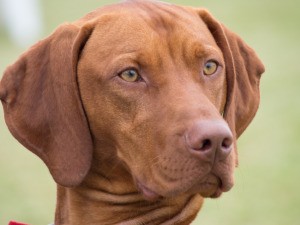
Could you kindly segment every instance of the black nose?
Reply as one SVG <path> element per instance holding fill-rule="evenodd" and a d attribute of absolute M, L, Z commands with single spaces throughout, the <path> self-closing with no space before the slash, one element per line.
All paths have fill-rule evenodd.
<path fill-rule="evenodd" d="M 191 153 L 195 155 L 201 159 L 207 161 L 213 161 L 216 156 L 218 160 L 222 160 L 226 159 L 231 152 L 233 147 L 232 148 L 233 142 L 233 137 L 231 132 L 227 124 L 223 120 L 217 121 L 213 121 L 208 120 L 204 121 L 198 121 L 194 123 L 186 133 L 186 137 L 185 135 L 187 145 Z"/>

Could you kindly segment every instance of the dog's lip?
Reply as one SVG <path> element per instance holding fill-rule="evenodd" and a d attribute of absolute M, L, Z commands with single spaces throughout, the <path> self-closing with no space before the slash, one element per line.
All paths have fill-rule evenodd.
<path fill-rule="evenodd" d="M 147 187 L 139 181 L 137 181 L 137 184 L 138 188 L 143 195 L 146 200 L 150 201 L 154 201 L 159 200 L 162 196 Z"/>
<path fill-rule="evenodd" d="M 207 197 L 213 198 L 217 198 L 221 196 L 223 192 L 228 192 L 233 187 L 233 183 L 228 181 L 229 180 L 217 179 L 217 183 L 210 183 L 209 181 L 207 185 L 215 185 L 216 188 L 214 192 L 209 196 Z"/>
<path fill-rule="evenodd" d="M 222 179 L 219 177 L 213 174 L 211 175 L 203 181 L 198 184 L 197 187 L 199 191 L 200 195 L 204 197 L 217 198 L 221 196 L 223 192 L 227 192 L 228 191 L 232 188 L 233 184 L 234 183 L 227 181 L 229 180 Z"/>
<path fill-rule="evenodd" d="M 209 181 L 205 181 L 203 182 L 202 182 L 197 185 L 197 189 L 201 196 L 204 197 L 210 197 L 214 195 L 220 190 L 220 183 L 216 181 L 216 182 Z"/>
<path fill-rule="evenodd" d="M 211 198 L 217 198 L 221 196 L 223 192 L 227 192 L 232 188 L 233 184 L 233 183 L 227 180 L 222 179 L 218 176 L 212 174 L 206 178 L 187 191 L 189 193 L 199 193 L 202 197 Z M 162 195 L 151 189 L 144 183 L 137 179 L 135 179 L 135 182 L 138 189 L 144 198 L 148 201 L 157 201 L 163 198 L 168 196 L 168 194 L 166 195 Z"/>
<path fill-rule="evenodd" d="M 213 194 L 208 197 L 211 198 L 219 198 L 222 194 L 223 192 L 221 188 L 218 188 Z"/>
<path fill-rule="evenodd" d="M 233 186 L 233 183 L 231 182 L 222 182 L 220 190 L 223 192 L 227 192 L 230 191 Z"/>

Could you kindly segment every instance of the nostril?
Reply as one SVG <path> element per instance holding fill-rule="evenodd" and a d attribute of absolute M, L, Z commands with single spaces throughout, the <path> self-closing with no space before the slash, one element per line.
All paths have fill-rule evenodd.
<path fill-rule="evenodd" d="M 210 139 L 206 139 L 204 140 L 203 140 L 200 147 L 199 148 L 200 151 L 206 151 L 210 149 L 211 149 L 212 145 L 212 141 Z"/>
<path fill-rule="evenodd" d="M 221 144 L 221 147 L 219 151 L 219 156 L 221 160 L 226 159 L 230 154 L 232 150 L 232 148 L 233 140 L 234 139 L 226 137 L 228 138 L 224 138 Z"/>
<path fill-rule="evenodd" d="M 231 148 L 232 144 L 232 139 L 230 138 L 225 138 L 223 141 L 221 146 L 223 147 L 221 148 L 227 149 Z"/>

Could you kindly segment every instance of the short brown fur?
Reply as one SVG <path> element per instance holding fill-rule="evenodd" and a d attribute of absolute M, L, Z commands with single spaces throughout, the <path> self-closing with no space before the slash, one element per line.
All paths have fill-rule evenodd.
<path fill-rule="evenodd" d="M 222 192 L 230 190 L 233 185 L 233 173 L 237 160 L 236 141 L 252 120 L 257 110 L 259 102 L 259 80 L 264 68 L 254 51 L 239 38 L 204 10 L 149 1 L 128 1 L 96 10 L 74 23 L 61 25 L 54 33 L 31 48 L 20 57 L 18 61 L 7 69 L 0 84 L 0 95 L 8 128 L 21 143 L 44 161 L 58 185 L 55 225 L 107 225 L 166 224 L 189 225 L 195 217 L 203 204 L 203 197 L 218 197 Z M 232 132 L 234 151 L 223 158 L 216 152 L 213 161 L 205 159 L 201 152 L 192 151 L 188 145 L 202 128 L 194 124 L 203 124 L 203 120 L 210 124 L 219 124 Z M 130 83 L 121 79 L 118 75 L 127 68 L 137 68 L 144 81 Z M 202 72 L 204 63 L 211 58 L 219 62 L 219 70 L 212 76 L 205 76 Z"/>

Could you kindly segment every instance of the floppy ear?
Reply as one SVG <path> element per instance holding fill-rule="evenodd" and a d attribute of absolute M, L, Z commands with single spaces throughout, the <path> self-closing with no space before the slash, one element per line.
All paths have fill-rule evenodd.
<path fill-rule="evenodd" d="M 205 10 L 201 9 L 199 12 L 200 16 L 210 31 L 219 47 L 223 53 L 226 68 L 227 84 L 227 98 L 224 113 L 224 117 L 237 138 L 242 134 L 254 117 L 257 111 L 260 99 L 259 86 L 261 75 L 264 71 L 264 66 L 253 50 L 238 36 L 221 24 L 215 19 Z"/>
<path fill-rule="evenodd" d="M 3 105 L 5 118 L 8 128 L 16 139 L 27 148 L 38 156 L 44 161 L 53 177 L 58 184 L 65 186 L 75 186 L 81 183 L 89 170 L 91 162 L 93 145 L 87 121 L 81 101 L 76 77 L 77 63 L 80 51 L 87 39 L 91 31 L 70 24 L 66 24 L 61 26 L 49 37 L 35 45 L 21 56 L 16 63 L 7 68 L 1 81 L 0 86 L 0 98 Z"/>

